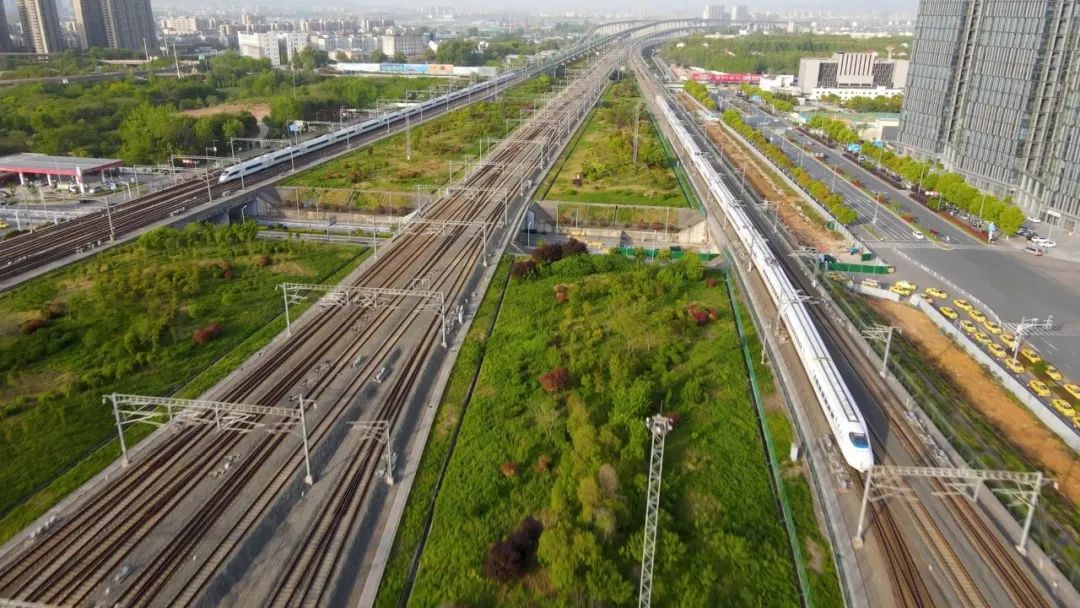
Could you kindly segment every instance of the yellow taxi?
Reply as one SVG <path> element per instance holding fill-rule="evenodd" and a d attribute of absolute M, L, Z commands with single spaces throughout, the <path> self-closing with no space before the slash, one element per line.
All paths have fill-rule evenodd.
<path fill-rule="evenodd" d="M 960 326 L 963 331 L 968 334 L 973 334 L 977 332 L 976 326 L 970 321 L 965 319 L 960 322 Z"/>
<path fill-rule="evenodd" d="M 1051 365 L 1047 365 L 1045 372 L 1048 377 L 1053 380 L 1057 382 L 1061 382 L 1064 378 L 1060 371 L 1055 367 Z"/>
<path fill-rule="evenodd" d="M 1076 410 L 1070 403 L 1063 399 L 1057 398 L 1051 399 L 1051 405 L 1064 416 L 1072 418 L 1072 417 L 1076 416 Z"/>
<path fill-rule="evenodd" d="M 991 338 L 986 334 L 982 332 L 977 332 L 974 337 L 977 342 L 982 345 L 987 346 L 992 343 Z"/>
<path fill-rule="evenodd" d="M 1007 355 L 1006 349 L 999 344 L 992 342 L 986 346 L 991 353 L 991 354 L 1000 359 L 1004 359 Z"/>
<path fill-rule="evenodd" d="M 830 271 L 826 273 L 827 278 L 832 279 L 830 280 L 838 281 L 842 282 L 846 280 L 844 276 L 840 273 L 835 271 Z"/>
<path fill-rule="evenodd" d="M 1075 417 L 1071 420 L 1073 424 L 1076 429 L 1080 430 L 1080 417 Z"/>
<path fill-rule="evenodd" d="M 971 318 L 980 324 L 984 324 L 987 320 L 984 314 L 980 311 L 974 309 L 969 311 L 968 311 Z"/>
<path fill-rule="evenodd" d="M 1020 354 L 1032 364 L 1040 363 L 1041 357 L 1032 349 L 1028 348 L 1024 348 L 1020 350 Z"/>
<path fill-rule="evenodd" d="M 1038 397 L 1048 397 L 1052 394 L 1049 388 L 1044 382 L 1040 380 L 1034 379 L 1028 382 L 1028 386 Z"/>
<path fill-rule="evenodd" d="M 955 307 L 966 312 L 970 312 L 972 309 L 972 305 L 967 301 L 963 299 L 954 299 L 953 303 Z"/>
<path fill-rule="evenodd" d="M 911 296 L 913 292 L 911 289 L 905 287 L 898 284 L 895 284 L 888 290 L 899 295 L 905 297 Z"/>
<path fill-rule="evenodd" d="M 1001 334 L 1002 330 L 1001 326 L 989 320 L 985 320 L 982 324 L 991 334 L 996 335 Z"/>
<path fill-rule="evenodd" d="M 1062 386 L 1066 391 L 1076 399 L 1080 399 L 1080 386 L 1075 384 L 1069 383 Z"/>
<path fill-rule="evenodd" d="M 1015 374 L 1022 374 L 1026 371 L 1023 365 L 1016 361 L 1011 358 L 1006 358 L 1004 364 L 1009 370 Z"/>
<path fill-rule="evenodd" d="M 942 306 L 939 310 L 941 314 L 945 317 L 950 320 L 956 320 L 958 317 L 958 313 L 952 308 L 948 306 Z"/>
<path fill-rule="evenodd" d="M 930 287 L 925 290 L 926 294 L 933 298 L 939 299 L 943 300 L 948 298 L 948 294 L 942 290 L 934 287 Z"/>
<path fill-rule="evenodd" d="M 1004 333 L 1000 336 L 1001 342 L 1011 349 L 1015 348 L 1017 343 L 1014 335 L 1008 333 Z"/>

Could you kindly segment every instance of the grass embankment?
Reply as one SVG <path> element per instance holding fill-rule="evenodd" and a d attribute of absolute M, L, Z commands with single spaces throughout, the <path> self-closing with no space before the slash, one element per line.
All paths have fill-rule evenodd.
<path fill-rule="evenodd" d="M 557 173 L 545 187 L 543 198 L 557 201 L 686 207 L 690 205 L 676 178 L 655 126 L 646 110 L 635 80 L 628 77 L 609 86 L 596 109 L 569 150 Z M 634 119 L 636 107 L 640 102 L 642 106 L 638 111 L 638 163 L 633 162 Z"/>
<path fill-rule="evenodd" d="M 637 593 L 637 568 L 641 555 L 649 437 L 643 418 L 659 411 L 672 413 L 679 421 L 667 440 L 653 598 L 662 605 L 792 605 L 799 602 L 786 537 L 776 512 L 734 323 L 723 285 L 706 280 L 694 256 L 669 265 L 642 265 L 618 256 L 573 256 L 541 268 L 537 279 L 513 279 L 493 334 L 484 347 L 483 367 L 436 503 L 434 519 L 411 600 L 416 607 L 461 602 L 471 605 L 577 605 L 586 600 L 618 605 L 631 602 Z M 506 560 L 507 538 L 530 515 L 544 524 L 538 540 L 523 525 L 516 539 L 536 553 L 518 567 Z M 397 601 L 388 587 L 379 602 L 386 607 Z M 801 512 L 813 522 L 807 494 Z"/>
<path fill-rule="evenodd" d="M 445 389 L 412 487 L 407 505 L 395 536 L 394 546 L 381 582 L 375 606 L 389 608 L 396 607 L 404 589 L 414 555 L 423 534 L 425 522 L 443 463 L 452 446 L 454 432 L 460 422 L 461 414 L 467 403 L 472 380 L 483 360 L 492 321 L 497 313 L 497 307 L 510 270 L 511 257 L 502 259 L 462 345 Z"/>
<path fill-rule="evenodd" d="M 433 120 L 411 127 L 411 156 L 406 160 L 406 135 L 401 133 L 290 178 L 282 185 L 314 189 L 300 192 L 301 200 L 309 201 L 318 196 L 323 206 L 373 209 L 390 204 L 397 206 L 412 204 L 405 199 L 395 197 L 388 199 L 371 193 L 321 192 L 316 188 L 329 188 L 353 190 L 416 192 L 416 187 L 445 185 L 449 178 L 449 161 L 455 162 L 455 175 L 459 176 L 463 161 L 476 159 L 480 152 L 482 139 L 501 139 L 507 136 L 507 127 L 513 130 L 518 123 L 506 121 L 520 118 L 523 111 L 532 107 L 536 98 L 552 89 L 552 80 L 546 76 L 540 76 L 510 89 L 496 101 L 478 102 Z M 491 144 L 484 144 L 485 153 Z"/>
<path fill-rule="evenodd" d="M 137 243 L 108 250 L 88 260 L 65 267 L 7 293 L 0 303 L 0 369 L 3 373 L 0 398 L 0 542 L 11 536 L 120 455 L 112 412 L 100 400 L 110 392 L 197 397 L 283 329 L 282 304 L 274 285 L 286 281 L 324 282 L 343 275 L 360 261 L 362 249 L 352 246 L 255 240 L 255 224 L 209 227 L 194 225 L 182 231 L 162 229 L 145 235 Z M 200 344 L 196 343 L 195 331 L 220 323 L 220 334 Z M 144 437 L 151 429 L 135 426 L 128 435 L 129 441 Z"/>
<path fill-rule="evenodd" d="M 1045 470 L 1037 457 L 1026 455 L 1007 439 L 1011 433 L 1000 430 L 965 394 L 962 385 L 933 363 L 940 353 L 924 352 L 905 333 L 893 337 L 890 353 L 890 368 L 926 414 L 968 465 L 978 469 L 1022 471 Z M 1080 585 L 1080 512 L 1075 504 L 1051 485 L 1044 487 L 1038 509 L 1032 523 L 1031 539 L 1042 548 L 1074 586 Z M 827 281 L 830 290 L 846 314 L 859 327 L 868 327 L 873 324 L 888 324 L 891 320 L 858 296 L 831 282 Z M 1027 513 L 1018 503 L 1011 506 L 1011 514 L 1020 522 Z M 1072 477 L 1067 471 L 1063 476 L 1069 483 Z M 879 350 L 882 345 L 874 343 L 874 348 Z M 1040 424 L 1032 419 L 1029 424 Z"/>

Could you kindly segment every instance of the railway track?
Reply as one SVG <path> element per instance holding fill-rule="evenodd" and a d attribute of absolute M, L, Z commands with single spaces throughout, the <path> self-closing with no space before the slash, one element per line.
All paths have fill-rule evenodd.
<path fill-rule="evenodd" d="M 0 242 L 0 286 L 11 286 L 22 273 L 106 244 L 114 232 L 118 238 L 144 227 L 237 192 L 241 189 L 239 182 L 216 183 L 221 171 L 211 171 L 207 176 L 195 178 L 165 190 L 114 206 L 109 213 L 101 211 Z M 386 129 L 381 128 L 309 153 L 295 156 L 294 163 L 303 166 L 348 150 L 364 146 L 403 130 L 407 123 L 403 117 L 391 122 Z M 517 84 L 524 79 L 513 79 L 475 96 L 456 100 L 428 112 L 425 121 L 478 101 L 488 99 Z M 293 172 L 290 163 L 269 167 L 244 178 L 245 189 L 259 188 Z M 409 122 L 414 125 L 423 122 L 410 117 Z"/>
<path fill-rule="evenodd" d="M 1014 604 L 1018 606 L 1046 606 L 1050 605 L 1008 544 L 1003 543 L 969 501 L 955 496 L 943 498 L 965 537 L 979 552 Z M 856 371 L 860 382 L 888 420 L 890 434 L 899 438 L 913 463 L 918 466 L 938 466 L 901 413 L 890 393 L 864 354 L 821 303 L 808 306 L 817 325 L 843 353 L 839 358 Z M 894 515 L 886 505 L 874 505 L 873 525 L 878 532 L 886 558 L 890 564 L 897 597 L 904 606 L 932 606 L 938 603 L 914 563 L 908 542 L 900 531 Z M 924 504 L 915 500 L 911 506 L 911 517 L 965 606 L 988 606 L 989 603 L 967 567 L 947 540 L 942 528 Z M 789 255 L 784 255 L 776 241 L 766 244 L 774 250 L 792 281 L 805 293 L 814 293 L 815 288 Z M 754 224 L 762 234 L 769 234 L 768 220 L 755 205 L 746 205 Z M 738 179 L 731 179 L 728 170 L 713 159 L 711 163 L 715 171 L 725 179 L 733 192 L 739 191 Z M 882 450 L 877 454 L 879 462 L 890 462 L 891 456 L 884 453 L 885 439 L 872 425 L 869 430 L 876 435 L 875 447 Z M 712 146 L 699 132 L 696 137 L 704 150 Z M 940 482 L 930 482 L 933 492 L 947 490 Z M 784 242 L 789 252 L 795 248 Z"/>
<path fill-rule="evenodd" d="M 178 428 L 157 451 L 135 462 L 130 469 L 87 499 L 43 538 L 26 543 L 0 558 L 0 597 L 68 605 L 99 601 L 105 587 L 109 599 L 125 605 L 161 602 L 162 589 L 171 584 L 186 590 L 172 596 L 171 606 L 192 604 L 285 485 L 296 481 L 303 454 L 280 434 L 255 438 L 234 433 L 213 433 L 201 427 Z M 309 313 L 296 327 L 300 335 L 279 344 L 215 399 L 273 405 L 304 389 L 315 400 L 325 394 L 333 403 L 319 411 L 310 434 L 314 451 L 332 445 L 334 431 L 352 408 L 348 405 L 374 372 L 393 358 L 411 324 L 417 326 L 417 311 L 403 316 L 388 308 L 374 311 L 326 309 Z M 303 596 L 318 602 L 337 564 L 345 534 L 352 527 L 371 486 L 378 447 L 367 441 L 355 447 L 349 461 L 355 463 L 344 486 L 334 486 L 328 501 L 333 504 L 311 528 L 301 549 L 293 559 L 300 573 L 271 595 L 280 602 Z M 353 285 L 405 288 L 440 264 L 447 264 L 436 285 L 457 297 L 485 250 L 485 243 L 465 235 L 463 227 L 447 236 L 412 233 L 399 236 Z M 543 154 L 535 146 L 507 141 L 488 161 L 492 164 L 469 175 L 468 184 L 491 191 L 486 195 L 467 192 L 453 193 L 428 209 L 426 217 L 438 220 L 480 219 L 492 223 L 505 212 L 498 187 L 522 183 L 530 165 L 539 167 Z M 397 423 L 417 375 L 433 349 L 439 324 L 429 318 L 416 347 L 406 358 L 377 414 Z M 168 545 L 142 566 L 129 561 L 164 520 L 181 520 Z M 587 86 L 571 87 L 537 115 L 582 107 L 586 100 Z M 559 129 L 551 119 L 523 125 L 515 140 L 552 140 Z M 271 460 L 282 461 L 280 469 L 249 505 L 243 497 Z M 214 530 L 232 526 L 205 555 L 205 561 L 192 567 L 190 558 Z M 356 373 L 356 357 L 380 334 L 390 333 Z M 206 482 L 206 476 L 224 461 L 236 464 L 218 482 Z M 198 505 L 189 518 L 177 512 L 193 500 L 195 489 L 201 489 Z M 352 373 L 343 390 L 332 385 Z M 230 514 L 239 516 L 236 524 L 225 524 Z"/>

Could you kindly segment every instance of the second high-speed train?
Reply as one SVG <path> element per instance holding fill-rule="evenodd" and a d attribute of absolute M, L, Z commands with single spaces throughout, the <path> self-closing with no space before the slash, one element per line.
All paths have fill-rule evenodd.
<path fill-rule="evenodd" d="M 807 374 L 838 446 L 846 462 L 857 471 L 866 472 L 873 464 L 873 456 L 864 419 L 811 318 L 806 305 L 797 298 L 797 290 L 779 266 L 778 260 L 767 246 L 765 236 L 754 227 L 747 214 L 713 168 L 696 142 L 675 115 L 665 98 L 658 94 L 657 101 L 666 120 L 691 158 L 692 162 L 713 196 L 719 203 L 751 257 L 763 281 L 787 326 L 801 363 Z"/>

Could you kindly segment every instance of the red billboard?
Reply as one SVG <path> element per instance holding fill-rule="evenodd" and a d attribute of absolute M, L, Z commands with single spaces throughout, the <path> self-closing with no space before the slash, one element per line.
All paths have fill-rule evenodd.
<path fill-rule="evenodd" d="M 730 73 L 704 72 L 696 71 L 690 73 L 690 78 L 696 81 L 717 84 L 750 84 L 755 85 L 759 83 L 761 78 L 761 74 L 739 73 Z"/>

